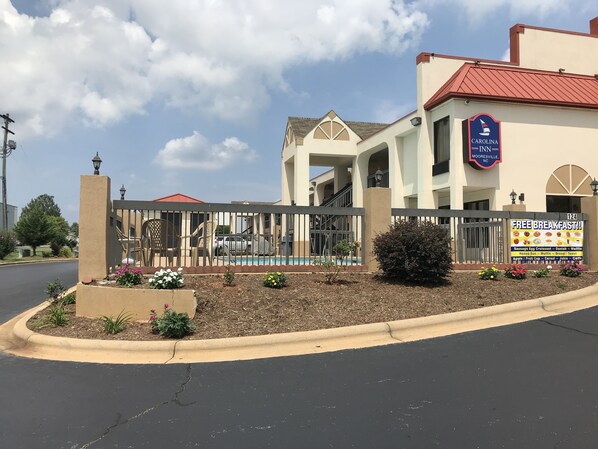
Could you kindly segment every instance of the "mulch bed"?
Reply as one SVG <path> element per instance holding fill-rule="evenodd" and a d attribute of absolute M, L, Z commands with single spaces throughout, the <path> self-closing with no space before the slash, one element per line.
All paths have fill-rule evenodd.
<path fill-rule="evenodd" d="M 326 284 L 322 274 L 288 274 L 288 286 L 282 289 L 272 289 L 262 286 L 263 275 L 237 274 L 233 286 L 223 286 L 223 276 L 185 276 L 186 288 L 195 289 L 198 300 L 198 312 L 194 319 L 196 332 L 184 339 L 210 339 L 312 330 L 411 318 L 466 310 L 553 295 L 589 286 L 598 282 L 598 273 L 587 272 L 577 278 L 563 277 L 554 272 L 547 278 L 529 278 L 521 281 L 503 278 L 496 281 L 480 281 L 476 272 L 454 272 L 446 285 L 431 287 L 412 286 L 386 282 L 371 274 L 359 273 L 344 273 L 336 284 Z M 46 321 L 47 309 L 39 313 L 28 322 L 29 327 L 39 333 L 58 336 L 116 340 L 165 340 L 160 336 L 152 334 L 148 323 L 129 323 L 124 331 L 113 336 L 104 333 L 101 321 L 74 316 L 74 305 L 67 307 L 69 314 L 69 324 L 63 327 L 41 326 Z"/>

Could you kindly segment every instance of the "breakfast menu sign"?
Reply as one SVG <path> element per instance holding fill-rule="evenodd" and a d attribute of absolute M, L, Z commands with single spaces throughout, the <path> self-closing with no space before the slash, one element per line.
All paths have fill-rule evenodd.
<path fill-rule="evenodd" d="M 514 219 L 511 223 L 510 237 L 511 243 L 511 257 L 513 262 L 522 263 L 556 263 L 579 260 L 583 260 L 583 221 L 573 220 L 548 220 Z"/>

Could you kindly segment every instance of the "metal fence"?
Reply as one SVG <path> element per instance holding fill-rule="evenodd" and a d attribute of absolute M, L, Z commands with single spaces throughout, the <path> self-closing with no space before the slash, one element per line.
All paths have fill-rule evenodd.
<path fill-rule="evenodd" d="M 495 264 L 510 263 L 511 227 L 511 220 L 518 219 L 525 219 L 551 221 L 579 221 L 587 222 L 587 214 L 523 212 L 467 210 L 429 209 L 402 209 L 392 208 L 393 221 L 404 220 L 430 221 L 445 228 L 451 239 L 451 248 L 452 258 L 455 263 L 470 264 Z M 585 260 L 588 260 L 588 246 L 584 240 L 583 251 Z"/>
<path fill-rule="evenodd" d="M 140 267 L 154 268 L 159 267 L 194 267 L 197 272 L 221 271 L 222 268 L 234 266 L 236 271 L 267 271 L 268 267 L 290 265 L 296 267 L 311 267 L 321 262 L 330 261 L 349 266 L 360 266 L 364 240 L 363 209 L 355 208 L 198 203 L 160 202 L 119 200 L 113 201 L 112 230 L 114 236 L 110 265 L 114 267 L 126 263 Z"/>

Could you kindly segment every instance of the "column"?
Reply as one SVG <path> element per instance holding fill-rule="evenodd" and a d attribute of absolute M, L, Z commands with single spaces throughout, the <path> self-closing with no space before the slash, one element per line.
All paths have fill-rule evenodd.
<path fill-rule="evenodd" d="M 365 218 L 364 222 L 365 230 L 365 242 L 362 242 L 362 256 L 365 264 L 370 272 L 377 271 L 379 267 L 376 259 L 373 254 L 373 240 L 377 234 L 388 232 L 391 221 L 391 190 L 387 188 L 374 188 L 376 187 L 363 190 L 363 206 L 365 209 Z"/>

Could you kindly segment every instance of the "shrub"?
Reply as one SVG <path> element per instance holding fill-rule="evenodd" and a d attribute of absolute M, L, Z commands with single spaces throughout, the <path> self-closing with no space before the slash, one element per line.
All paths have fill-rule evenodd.
<path fill-rule="evenodd" d="M 232 286 L 234 283 L 235 277 L 235 273 L 229 268 L 231 267 L 227 267 L 226 271 L 223 276 L 224 280 L 224 285 L 227 286 Z"/>
<path fill-rule="evenodd" d="M 74 291 L 70 293 L 65 295 L 60 299 L 60 303 L 63 305 L 68 305 L 77 303 L 76 302 L 76 291 L 75 293 Z"/>
<path fill-rule="evenodd" d="M 9 231 L 4 231 L 0 231 L 0 260 L 4 259 L 6 256 L 15 251 L 16 247 L 16 238 L 13 232 Z"/>
<path fill-rule="evenodd" d="M 64 246 L 60 248 L 59 253 L 59 257 L 69 258 L 73 257 L 73 253 L 70 247 L 68 246 Z"/>
<path fill-rule="evenodd" d="M 326 284 L 332 284 L 336 281 L 341 270 L 341 266 L 334 261 L 323 261 L 319 263 L 324 271 L 324 276 Z"/>
<path fill-rule="evenodd" d="M 106 316 L 102 316 L 100 319 L 103 323 L 104 331 L 108 334 L 114 335 L 124 330 L 127 324 L 131 319 L 132 315 L 124 312 L 123 309 L 116 318 Z"/>
<path fill-rule="evenodd" d="M 352 242 L 348 240 L 340 240 L 332 249 L 333 254 L 339 259 L 342 260 L 347 257 L 352 253 L 356 252 L 359 247 L 359 242 Z"/>
<path fill-rule="evenodd" d="M 122 285 L 127 287 L 131 287 L 142 283 L 142 273 L 140 269 L 130 268 L 130 264 L 127 264 L 123 267 L 119 268 L 113 276 L 117 284 Z"/>
<path fill-rule="evenodd" d="M 574 261 L 564 264 L 560 269 L 560 275 L 568 277 L 577 277 L 581 275 L 583 271 L 585 271 L 587 267 L 580 265 L 578 261 Z"/>
<path fill-rule="evenodd" d="M 440 226 L 428 221 L 420 223 L 414 220 L 398 221 L 391 226 L 388 232 L 377 235 L 373 241 L 373 252 L 385 277 L 390 279 L 418 284 L 438 284 L 446 280 L 452 268 L 450 244 L 450 237 L 447 231 Z"/>
<path fill-rule="evenodd" d="M 494 266 L 491 267 L 481 267 L 481 269 L 478 273 L 478 275 L 479 279 L 484 280 L 494 280 L 494 281 L 498 280 L 499 275 L 501 271 Z"/>
<path fill-rule="evenodd" d="M 58 278 L 53 281 L 48 282 L 46 288 L 45 292 L 49 297 L 52 302 L 57 302 L 66 290 L 65 286 L 62 283 Z"/>
<path fill-rule="evenodd" d="M 286 287 L 287 277 L 284 273 L 280 272 L 268 272 L 265 276 L 263 281 L 263 285 L 270 288 L 281 288 Z"/>
<path fill-rule="evenodd" d="M 550 265 L 546 267 L 538 269 L 533 271 L 533 276 L 537 278 L 541 278 L 548 277 L 552 268 Z"/>
<path fill-rule="evenodd" d="M 526 274 L 527 270 L 524 264 L 511 264 L 511 265 L 505 268 L 505 277 L 513 279 L 521 280 L 526 278 Z"/>
<path fill-rule="evenodd" d="M 68 323 L 67 312 L 61 304 L 55 304 L 50 308 L 49 313 L 48 319 L 49 323 L 55 326 L 64 326 Z"/>
<path fill-rule="evenodd" d="M 183 272 L 182 268 L 180 268 L 175 272 L 169 269 L 157 271 L 152 278 L 149 279 L 150 288 L 159 289 L 175 289 L 183 287 L 184 283 Z"/>
<path fill-rule="evenodd" d="M 155 310 L 151 310 L 149 319 L 153 333 L 155 333 L 167 338 L 181 338 L 188 334 L 191 334 L 195 328 L 193 323 L 187 313 L 177 313 L 173 310 L 169 308 L 168 304 L 164 304 L 164 310 L 162 316 L 158 317 Z"/>

